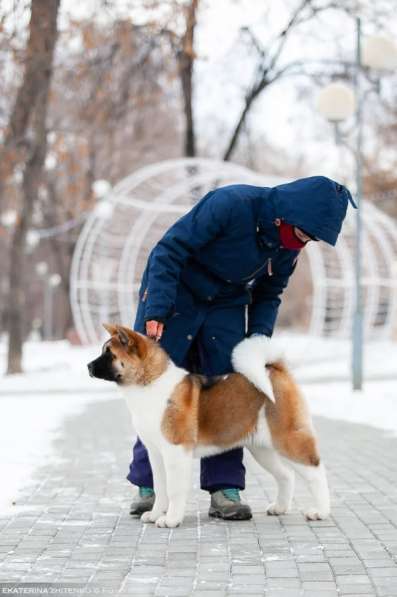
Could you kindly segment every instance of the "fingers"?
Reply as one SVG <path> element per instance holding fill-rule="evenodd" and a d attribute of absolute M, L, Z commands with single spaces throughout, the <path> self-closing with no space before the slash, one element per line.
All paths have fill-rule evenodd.
<path fill-rule="evenodd" d="M 160 340 L 160 337 L 161 339 L 163 333 L 164 325 L 163 323 L 159 322 L 158 327 L 158 333 L 157 331 L 156 341 Z"/>
<path fill-rule="evenodd" d="M 164 327 L 164 323 L 158 322 L 154 320 L 151 320 L 146 322 L 146 332 L 148 336 L 156 340 L 157 341 L 159 341 L 162 336 Z"/>

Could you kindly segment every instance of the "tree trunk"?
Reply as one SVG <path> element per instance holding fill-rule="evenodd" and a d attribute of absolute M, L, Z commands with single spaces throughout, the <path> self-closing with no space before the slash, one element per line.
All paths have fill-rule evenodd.
<path fill-rule="evenodd" d="M 194 52 L 194 34 L 196 23 L 196 14 L 199 0 L 191 0 L 190 4 L 187 8 L 186 25 L 186 29 L 182 39 L 182 47 L 178 54 L 179 70 L 183 97 L 185 121 L 184 155 L 188 157 L 194 157 L 196 154 L 195 131 L 194 126 L 193 101 L 193 75 L 195 55 Z"/>
<path fill-rule="evenodd" d="M 26 236 L 31 224 L 33 209 L 38 194 L 47 147 L 45 122 L 47 113 L 48 97 L 51 78 L 54 50 L 57 37 L 57 18 L 60 0 L 32 0 L 31 9 L 30 32 L 26 53 L 26 66 L 24 79 L 20 88 L 29 89 L 31 103 L 28 107 L 23 96 L 24 107 L 22 111 L 24 118 L 29 124 L 30 139 L 28 157 L 25 167 L 21 192 L 21 209 L 12 240 L 10 259 L 8 314 L 8 327 L 9 337 L 7 374 L 22 372 L 22 352 L 24 333 L 26 293 L 24 269 L 25 259 Z M 28 87 L 25 82 L 26 77 L 32 78 Z M 17 93 L 16 103 L 21 100 L 21 94 Z M 14 106 L 13 114 L 18 113 L 19 108 Z"/>

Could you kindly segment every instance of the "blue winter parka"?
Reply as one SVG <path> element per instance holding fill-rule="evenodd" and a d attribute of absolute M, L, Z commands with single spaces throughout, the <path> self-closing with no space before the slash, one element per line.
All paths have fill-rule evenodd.
<path fill-rule="evenodd" d="M 296 226 L 313 236 L 331 245 L 336 243 L 351 195 L 343 185 L 323 176 L 314 176 L 270 188 L 239 184 L 217 188 L 207 194 L 169 229 L 151 251 L 141 284 L 135 329 L 143 332 L 146 320 L 164 321 L 167 333 L 166 344 L 172 345 L 174 361 L 182 359 L 202 322 L 208 307 L 248 305 L 248 333 L 272 334 L 282 293 L 296 265 L 299 250 L 289 250 L 280 246 L 279 230 L 274 221 L 279 219 Z"/>

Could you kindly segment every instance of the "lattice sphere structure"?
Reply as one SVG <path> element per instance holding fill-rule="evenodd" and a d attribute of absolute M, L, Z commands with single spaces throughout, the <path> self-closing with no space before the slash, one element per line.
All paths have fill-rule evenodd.
<path fill-rule="evenodd" d="M 121 181 L 89 216 L 77 242 L 71 270 L 71 302 L 76 327 L 83 343 L 98 343 L 103 336 L 102 322 L 119 322 L 131 326 L 135 316 L 137 293 L 149 251 L 173 222 L 187 211 L 206 193 L 213 188 L 235 183 L 274 186 L 286 181 L 270 176 L 261 175 L 233 163 L 197 158 L 188 158 L 161 162 L 141 169 Z M 310 243 L 303 253 L 310 269 L 312 288 L 309 323 L 306 332 L 312 335 L 350 337 L 354 297 L 354 210 L 350 209 L 336 248 L 331 247 L 322 242 Z M 363 275 L 366 337 L 389 337 L 396 325 L 397 303 L 397 228 L 393 220 L 367 201 L 363 201 Z"/>

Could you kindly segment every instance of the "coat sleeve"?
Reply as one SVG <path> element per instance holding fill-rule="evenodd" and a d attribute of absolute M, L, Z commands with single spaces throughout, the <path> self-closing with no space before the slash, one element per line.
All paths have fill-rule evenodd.
<path fill-rule="evenodd" d="M 209 193 L 190 211 L 176 222 L 165 234 L 154 248 L 149 258 L 148 279 L 146 294 L 145 321 L 153 319 L 164 321 L 169 318 L 174 309 L 180 274 L 188 259 L 198 250 L 223 233 L 227 226 L 231 210 L 231 201 L 222 191 L 216 190 Z"/>
<path fill-rule="evenodd" d="M 253 299 L 252 303 L 249 307 L 248 318 L 248 335 L 257 334 L 263 334 L 270 337 L 272 335 L 277 316 L 283 290 L 287 285 L 289 278 L 295 269 L 299 251 L 285 251 L 285 255 L 279 258 L 274 267 L 274 272 L 273 276 L 266 275 L 259 279 L 257 284 L 253 289 Z"/>

